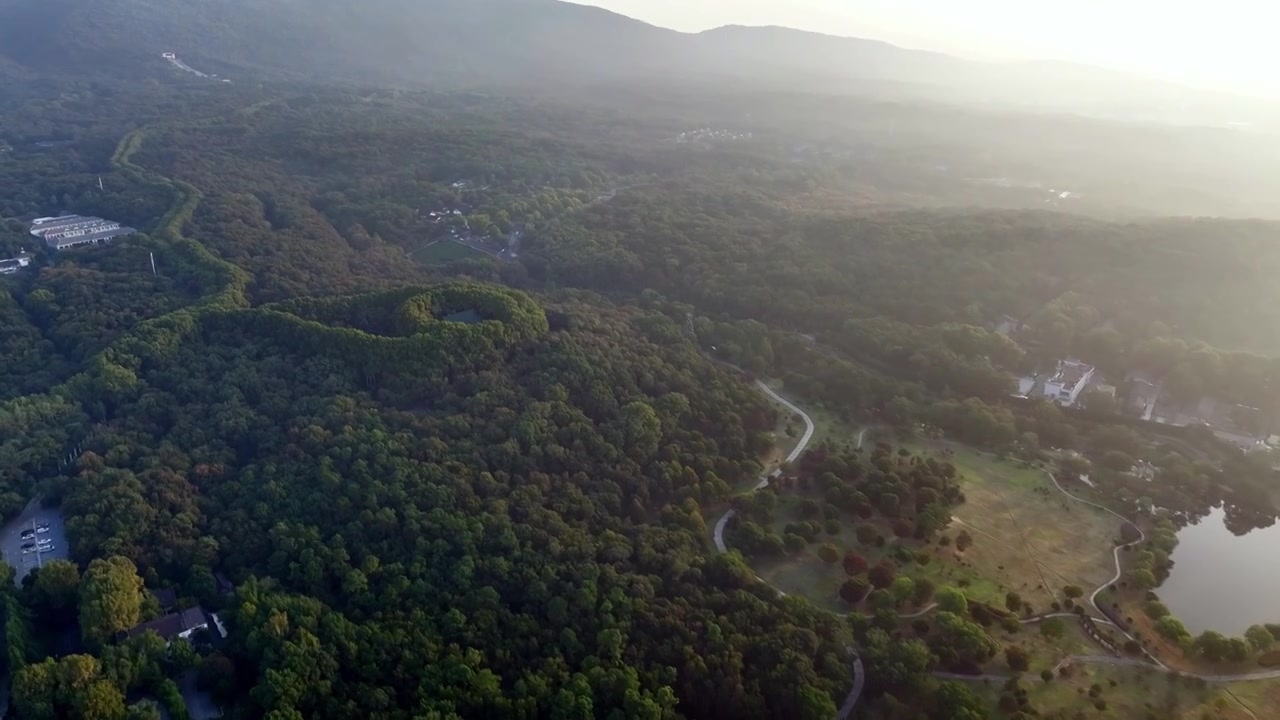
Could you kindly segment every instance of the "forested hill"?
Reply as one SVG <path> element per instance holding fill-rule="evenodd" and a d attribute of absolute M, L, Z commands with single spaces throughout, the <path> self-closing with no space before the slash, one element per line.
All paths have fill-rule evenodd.
<path fill-rule="evenodd" d="M 663 85 L 739 83 L 760 87 L 866 93 L 888 97 L 967 102 L 1151 118 L 1217 118 L 1250 116 L 1263 109 L 1239 101 L 1093 68 L 1059 63 L 983 63 L 861 39 L 833 37 L 781 28 L 729 27 L 694 35 L 658 28 L 608 11 L 554 0 L 369 0 L 355 4 L 337 0 L 216 0 L 196 3 L 147 0 L 0 0 L 0 57 L 29 68 L 75 74 L 106 72 L 132 77 L 160 52 L 172 51 L 209 71 L 232 75 L 400 86 L 542 88 L 636 81 Z"/>
<path fill-rule="evenodd" d="M 335 718 L 484 717 L 775 717 L 829 719 L 851 683 L 848 624 L 805 603 L 788 603 L 757 581 L 739 557 L 707 553 L 708 531 L 701 508 L 727 499 L 731 484 L 760 472 L 755 458 L 777 418 L 749 384 L 715 366 L 665 317 L 565 292 L 542 303 L 514 291 L 463 283 L 237 310 L 206 310 L 109 354 L 73 392 L 84 399 L 97 428 L 73 474 L 49 486 L 62 496 L 76 561 L 123 554 L 151 587 L 172 585 L 207 607 L 222 607 L 212 572 L 223 570 L 240 586 L 225 616 L 231 632 L 221 693 L 249 704 L 252 716 Z M 19 441 L 47 448 L 40 422 L 33 412 Z M 13 693 L 30 703 L 29 673 L 18 673 Z"/>

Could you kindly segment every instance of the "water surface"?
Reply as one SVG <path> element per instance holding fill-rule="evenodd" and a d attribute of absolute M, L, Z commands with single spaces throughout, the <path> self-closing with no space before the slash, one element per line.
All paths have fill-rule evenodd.
<path fill-rule="evenodd" d="M 1280 623 L 1280 528 L 1279 524 L 1238 537 L 1224 525 L 1225 510 L 1216 508 L 1198 524 L 1187 526 L 1178 533 L 1179 545 L 1171 556 L 1175 564 L 1169 577 L 1156 591 L 1162 601 L 1194 636 L 1206 630 L 1215 630 L 1229 636 L 1240 636 L 1252 624 Z"/>

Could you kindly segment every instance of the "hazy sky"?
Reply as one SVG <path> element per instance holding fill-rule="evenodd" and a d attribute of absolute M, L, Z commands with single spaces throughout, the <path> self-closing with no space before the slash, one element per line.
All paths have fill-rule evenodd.
<path fill-rule="evenodd" d="M 1029 58 L 1073 60 L 1205 85 L 1270 94 L 1280 94 L 1280 43 L 1273 39 L 1280 12 L 1269 0 L 942 0 L 574 0 L 603 7 L 656 24 L 687 31 L 697 31 L 727 24 L 780 25 L 830 33 L 881 39 L 903 45 L 986 58 Z"/>

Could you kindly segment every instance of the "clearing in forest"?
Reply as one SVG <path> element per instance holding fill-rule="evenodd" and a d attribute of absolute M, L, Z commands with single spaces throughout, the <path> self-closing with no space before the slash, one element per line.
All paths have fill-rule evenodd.
<path fill-rule="evenodd" d="M 1038 613 L 1048 611 L 1052 602 L 1061 599 L 1064 585 L 1077 585 L 1087 594 L 1114 576 L 1113 548 L 1120 530 L 1118 519 L 1069 498 L 1058 491 L 1044 471 L 1017 460 L 1004 460 L 953 442 L 923 440 L 905 444 L 915 453 L 933 455 L 953 463 L 963 478 L 961 485 L 967 501 L 953 509 L 952 537 L 966 529 L 975 541 L 958 562 L 966 572 L 958 573 L 958 580 L 970 574 L 983 578 L 981 583 L 967 589 L 972 598 L 999 605 L 1008 591 L 1017 592 Z"/>

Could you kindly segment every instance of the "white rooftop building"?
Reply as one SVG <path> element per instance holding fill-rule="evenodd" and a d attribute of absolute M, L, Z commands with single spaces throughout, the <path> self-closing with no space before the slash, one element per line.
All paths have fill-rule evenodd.
<path fill-rule="evenodd" d="M 117 222 L 91 216 L 69 215 L 40 218 L 33 221 L 30 231 L 31 235 L 43 239 L 50 249 L 57 251 L 79 246 L 108 242 L 116 237 L 136 232 L 133 228 L 123 226 Z"/>
<path fill-rule="evenodd" d="M 1055 374 L 1044 383 L 1043 393 L 1045 397 L 1061 405 L 1068 407 L 1073 406 L 1094 375 L 1095 367 L 1073 359 L 1059 361 Z"/>

